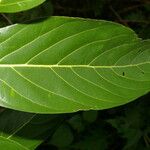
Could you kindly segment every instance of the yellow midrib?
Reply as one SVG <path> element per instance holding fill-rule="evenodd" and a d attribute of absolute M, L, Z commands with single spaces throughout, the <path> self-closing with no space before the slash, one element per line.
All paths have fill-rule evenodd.
<path fill-rule="evenodd" d="M 0 64 L 0 68 L 4 68 L 15 67 L 24 67 L 39 68 L 79 68 L 77 67 L 82 68 L 118 68 L 131 67 L 135 67 L 140 65 L 149 64 L 150 64 L 150 63 L 148 60 L 147 62 L 135 64 L 125 65 L 114 65 L 102 66 L 104 65 L 100 66 L 84 65 L 56 65 L 58 64 L 50 65 L 34 64 Z"/>

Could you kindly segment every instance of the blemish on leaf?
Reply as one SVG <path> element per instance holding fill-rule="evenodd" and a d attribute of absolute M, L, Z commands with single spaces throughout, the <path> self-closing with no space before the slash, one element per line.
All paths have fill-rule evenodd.
<path fill-rule="evenodd" d="M 141 73 L 144 74 L 145 74 L 143 70 Z"/>
<path fill-rule="evenodd" d="M 1 92 L 0 94 L 0 99 L 3 100 L 5 98 L 3 94 Z"/>
<path fill-rule="evenodd" d="M 125 72 L 123 72 L 122 75 L 125 76 Z"/>

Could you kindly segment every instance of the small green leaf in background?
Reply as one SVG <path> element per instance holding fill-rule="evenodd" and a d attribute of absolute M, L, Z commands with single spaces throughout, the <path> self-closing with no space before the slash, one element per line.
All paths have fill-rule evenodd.
<path fill-rule="evenodd" d="M 41 115 L 26 113 L 10 110 L 6 110 L 0 113 L 0 150 L 33 150 L 51 135 L 55 130 L 58 125 L 62 122 L 63 118 L 63 116 L 49 115 Z"/>
<path fill-rule="evenodd" d="M 11 13 L 18 12 L 30 9 L 39 5 L 43 3 L 45 0 L 0 0 L 0 12 L 3 13 Z"/>
<path fill-rule="evenodd" d="M 70 144 L 70 149 L 73 148 L 75 150 L 106 150 L 108 146 L 108 140 L 109 135 L 107 131 L 101 126 L 95 130 L 93 127 L 92 129 L 89 125 L 89 130 L 87 127 L 86 130 L 79 135 L 79 137 L 77 137 L 77 141 L 75 141 L 75 143 L 71 145 Z"/>
<path fill-rule="evenodd" d="M 9 13 L 1 14 L 0 19 L 0 27 L 2 27 L 12 24 L 19 23 L 23 23 L 28 22 L 29 24 L 29 20 L 36 20 L 42 18 L 44 18 L 48 16 L 51 16 L 53 12 L 53 5 L 52 5 L 51 1 L 45 1 L 45 2 L 38 6 L 26 11 L 15 13 Z"/>
<path fill-rule="evenodd" d="M 68 122 L 74 130 L 78 133 L 83 131 L 84 129 L 83 119 L 82 118 L 80 114 L 76 114 L 78 115 L 75 115 L 68 120 Z"/>
<path fill-rule="evenodd" d="M 25 147 L 24 147 L 18 143 L 17 143 L 14 141 L 12 141 L 8 139 L 6 139 L 2 137 L 0 137 L 0 144 L 1 150 L 30 150 L 28 149 Z"/>
<path fill-rule="evenodd" d="M 91 123 L 93 123 L 95 120 L 96 122 L 96 120 L 98 116 L 98 112 L 96 111 L 87 111 L 83 112 L 83 119 L 88 122 Z"/>
<path fill-rule="evenodd" d="M 143 150 L 145 146 L 142 145 L 146 145 L 146 147 L 149 147 L 149 142 L 150 142 L 149 138 L 150 130 L 149 123 L 150 125 L 150 120 L 146 118 L 148 117 L 146 116 L 150 116 L 149 105 L 150 107 L 149 99 L 148 95 L 145 99 L 146 99 L 147 98 L 148 104 L 141 101 L 145 98 L 141 99 L 138 104 L 137 102 L 136 105 L 132 103 L 127 107 L 125 109 L 122 115 L 116 117 L 111 119 L 106 120 L 115 128 L 122 138 L 124 138 L 126 142 L 123 148 L 123 150 L 129 150 L 133 149 L 138 150 Z M 146 111 L 147 115 L 145 115 L 145 113 Z"/>
<path fill-rule="evenodd" d="M 53 135 L 50 141 L 50 144 L 54 145 L 59 148 L 65 147 L 70 145 L 72 143 L 74 136 L 73 138 L 73 134 L 70 128 L 67 124 L 62 124 L 56 131 Z"/>

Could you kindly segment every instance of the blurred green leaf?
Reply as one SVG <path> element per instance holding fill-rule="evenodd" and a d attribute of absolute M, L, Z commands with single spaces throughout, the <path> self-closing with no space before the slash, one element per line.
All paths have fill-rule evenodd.
<path fill-rule="evenodd" d="M 98 112 L 96 111 L 86 111 L 84 112 L 83 113 L 83 119 L 88 122 L 91 123 L 95 121 L 96 121 L 96 120 L 98 116 Z"/>
<path fill-rule="evenodd" d="M 50 141 L 50 144 L 54 145 L 58 147 L 64 147 L 68 146 L 72 143 L 74 136 L 73 138 L 73 134 L 70 128 L 67 124 L 62 124 L 56 131 L 53 135 Z"/>
<path fill-rule="evenodd" d="M 45 1 L 46 0 L 12 0 L 14 1 L 8 0 L 0 0 L 0 12 L 5 13 L 12 13 L 26 10 L 30 9 L 39 5 Z"/>
<path fill-rule="evenodd" d="M 60 124 L 63 119 L 63 116 L 57 117 L 59 116 L 51 115 L 40 115 L 27 113 L 9 110 L 6 110 L 0 113 L 0 150 L 23 150 L 23 148 L 26 150 L 33 150 L 39 145 L 46 139 L 54 132 L 56 127 Z"/>
<path fill-rule="evenodd" d="M 84 130 L 85 127 L 84 126 L 83 121 L 81 115 L 77 114 L 79 115 L 75 115 L 68 120 L 68 122 L 71 126 L 76 132 L 80 132 Z"/>
<path fill-rule="evenodd" d="M 97 128 L 95 129 L 96 130 L 92 129 L 88 132 L 87 132 L 86 136 L 84 136 L 82 135 L 83 133 L 81 135 L 81 136 L 74 144 L 69 147 L 72 148 L 75 150 L 106 150 L 106 149 L 108 145 L 108 136 L 106 132 L 103 128 Z"/>

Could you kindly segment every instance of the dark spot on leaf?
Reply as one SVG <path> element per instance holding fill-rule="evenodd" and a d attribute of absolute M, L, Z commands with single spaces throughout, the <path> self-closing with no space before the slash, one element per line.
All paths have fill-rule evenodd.
<path fill-rule="evenodd" d="M 143 70 L 141 73 L 144 74 Z"/>
<path fill-rule="evenodd" d="M 138 49 L 138 53 L 142 52 L 141 48 L 139 51 Z"/>
<path fill-rule="evenodd" d="M 122 75 L 125 76 L 125 72 L 123 72 Z"/>

